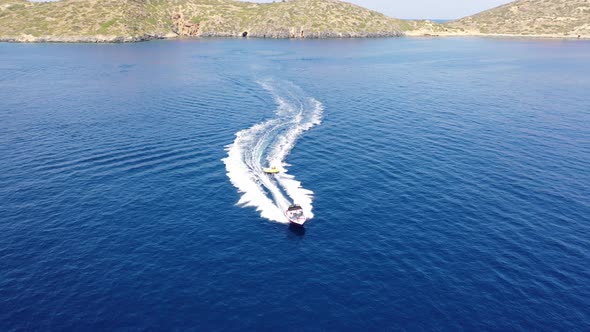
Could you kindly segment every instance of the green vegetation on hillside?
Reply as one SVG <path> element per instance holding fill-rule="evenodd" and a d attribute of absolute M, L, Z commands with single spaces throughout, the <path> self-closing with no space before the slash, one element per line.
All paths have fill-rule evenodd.
<path fill-rule="evenodd" d="M 382 14 L 346 2 L 335 0 L 288 0 L 271 3 L 256 3 L 233 0 L 63 0 L 56 2 L 31 2 L 24 0 L 0 0 L 0 40 L 21 41 L 130 41 L 181 36 L 238 36 L 278 38 L 370 37 L 408 35 L 512 35 L 590 38 L 590 0 L 520 0 L 468 17 L 444 24 L 438 24 L 429 20 L 409 21 L 390 18 Z"/>
<path fill-rule="evenodd" d="M 57 2 L 34 3 L 23 0 L 0 0 L 0 37 L 11 37 L 24 35 L 54 37 L 107 36 L 127 36 L 132 37 L 169 36 L 174 33 L 182 35 L 209 36 L 239 36 L 248 31 L 248 36 L 263 37 L 354 37 L 387 35 L 391 36 L 400 34 L 404 21 L 390 18 L 382 14 L 347 3 L 335 0 L 293 0 L 282 2 L 260 4 L 230 0 L 64 0 Z"/>

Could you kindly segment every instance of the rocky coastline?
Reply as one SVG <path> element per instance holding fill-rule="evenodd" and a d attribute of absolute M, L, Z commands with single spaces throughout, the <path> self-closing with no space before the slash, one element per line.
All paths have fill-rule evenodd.
<path fill-rule="evenodd" d="M 488 34 L 473 32 L 469 33 L 441 32 L 407 31 L 403 33 L 388 32 L 376 33 L 356 33 L 324 32 L 317 34 L 306 35 L 303 37 L 294 36 L 288 31 L 278 31 L 266 33 L 252 33 L 248 34 L 247 38 L 265 39 L 338 39 L 361 38 L 386 38 L 401 37 L 424 38 L 469 37 L 494 38 L 510 38 L 543 39 L 584 40 L 590 40 L 590 35 L 559 35 L 555 34 L 545 35 L 494 34 Z M 127 43 L 144 42 L 153 40 L 199 38 L 244 38 L 247 36 L 225 33 L 220 33 L 208 32 L 197 36 L 184 36 L 172 33 L 164 35 L 119 36 L 33 36 L 29 35 L 13 36 L 0 36 L 0 42 L 9 43 Z"/>
<path fill-rule="evenodd" d="M 102 35 L 94 36 L 42 36 L 23 35 L 19 36 L 0 36 L 0 42 L 19 43 L 126 43 L 147 41 L 157 39 L 165 39 L 165 36 L 147 36 L 149 35 L 141 36 L 100 36 Z"/>
<path fill-rule="evenodd" d="M 195 36 L 172 33 L 157 35 L 125 36 L 107 36 L 103 35 L 91 36 L 34 36 L 30 35 L 10 36 L 0 36 L 0 42 L 15 43 L 130 43 L 164 39 L 201 38 L 245 38 L 268 39 L 336 39 L 359 38 L 375 38 L 404 37 L 403 33 L 395 31 L 387 32 L 344 32 L 325 31 L 317 33 L 304 34 L 304 32 L 295 33 L 291 30 L 278 30 L 280 31 L 250 32 L 246 35 L 242 33 L 236 33 L 214 32 L 208 31 Z"/>

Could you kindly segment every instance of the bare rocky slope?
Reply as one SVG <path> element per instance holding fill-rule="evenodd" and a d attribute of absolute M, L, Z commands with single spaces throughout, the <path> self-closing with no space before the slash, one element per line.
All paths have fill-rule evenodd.
<path fill-rule="evenodd" d="M 266 4 L 243 2 L 232 0 L 64 0 L 56 2 L 35 3 L 23 0 L 0 0 L 0 40 L 29 42 L 44 41 L 71 42 L 123 42 L 182 36 L 206 36 L 280 38 L 372 37 L 387 36 L 400 36 L 407 25 L 405 21 L 391 18 L 377 12 L 338 0 L 293 0 Z"/>

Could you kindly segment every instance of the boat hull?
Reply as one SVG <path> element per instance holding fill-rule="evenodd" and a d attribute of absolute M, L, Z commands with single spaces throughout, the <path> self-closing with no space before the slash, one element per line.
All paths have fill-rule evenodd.
<path fill-rule="evenodd" d="M 289 220 L 289 222 L 291 226 L 300 227 L 304 227 L 304 225 L 306 222 L 306 220 L 302 221 L 299 221 Z"/>
<path fill-rule="evenodd" d="M 303 227 L 303 226 L 307 220 L 300 205 L 292 205 L 285 211 L 285 215 L 289 221 L 291 225 L 297 226 L 299 227 Z"/>

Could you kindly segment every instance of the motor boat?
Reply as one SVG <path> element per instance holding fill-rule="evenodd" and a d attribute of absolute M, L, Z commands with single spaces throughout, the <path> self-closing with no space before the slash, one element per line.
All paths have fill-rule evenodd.
<path fill-rule="evenodd" d="M 267 174 L 277 174 L 281 172 L 281 171 L 278 167 L 274 166 L 273 166 L 269 168 L 263 168 L 263 172 Z"/>
<path fill-rule="evenodd" d="M 288 209 L 285 212 L 285 214 L 291 224 L 293 225 L 302 227 L 305 223 L 307 220 L 300 205 L 290 205 Z"/>

